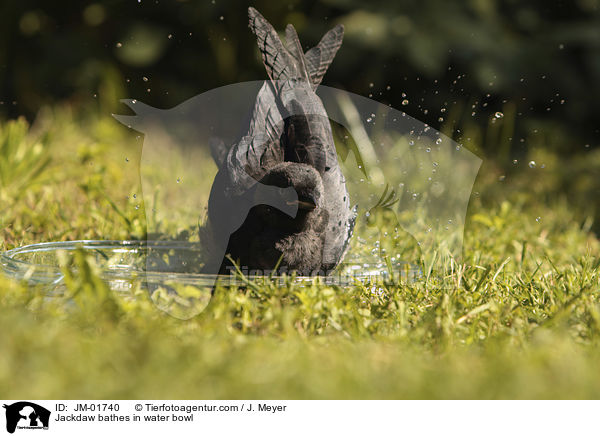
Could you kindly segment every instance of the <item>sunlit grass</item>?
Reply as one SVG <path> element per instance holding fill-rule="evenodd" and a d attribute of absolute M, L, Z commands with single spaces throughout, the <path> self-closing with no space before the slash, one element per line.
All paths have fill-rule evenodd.
<path fill-rule="evenodd" d="M 419 281 L 375 286 L 330 287 L 318 284 L 302 287 L 293 283 L 217 289 L 205 312 L 184 322 L 157 309 L 145 292 L 134 289 L 135 298 L 119 297 L 99 280 L 94 263 L 80 252 L 72 259 L 80 273 L 66 273 L 66 296 L 48 299 L 43 291 L 0 277 L 0 396 L 7 398 L 248 398 L 597 398 L 600 392 L 600 335 L 600 243 L 590 231 L 592 221 L 586 209 L 575 208 L 559 190 L 564 174 L 548 154 L 546 169 L 524 167 L 499 180 L 505 171 L 489 162 L 484 163 L 470 206 L 461 263 L 446 259 L 435 262 Z M 71 115 L 58 111 L 41 124 L 48 134 L 40 153 L 24 134 L 10 144 L 12 152 L 0 156 L 1 165 L 14 168 L 10 181 L 30 176 L 45 183 L 30 183 L 25 190 L 3 190 L 10 207 L 2 206 L 2 248 L 53 240 L 144 238 L 147 228 L 136 167 L 142 141 L 110 119 L 80 121 L 76 126 Z M 403 257 L 422 263 L 413 240 L 408 237 L 404 248 L 400 239 L 393 249 L 403 250 Z M 166 222 L 161 229 L 174 235 L 187 228 L 192 238 L 196 228 Z M 562 166 L 595 169 L 599 158 L 589 155 L 586 166 L 580 161 Z"/>

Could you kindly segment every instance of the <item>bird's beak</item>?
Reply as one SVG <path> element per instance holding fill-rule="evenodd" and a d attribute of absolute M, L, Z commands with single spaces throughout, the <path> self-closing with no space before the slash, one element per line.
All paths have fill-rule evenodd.
<path fill-rule="evenodd" d="M 286 205 L 287 204 L 291 206 L 297 205 L 298 209 L 304 210 L 308 210 L 310 211 L 315 209 L 316 207 L 314 200 L 310 199 L 301 199 L 303 200 L 298 199 L 300 200 L 286 202 Z"/>

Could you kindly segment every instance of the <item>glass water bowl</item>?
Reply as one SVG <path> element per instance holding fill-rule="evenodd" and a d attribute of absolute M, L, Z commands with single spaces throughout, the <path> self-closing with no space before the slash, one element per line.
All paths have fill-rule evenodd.
<path fill-rule="evenodd" d="M 8 277 L 34 285 L 40 285 L 52 290 L 60 290 L 64 281 L 64 275 L 61 269 L 61 259 L 78 248 L 82 249 L 93 258 L 100 271 L 100 275 L 113 290 L 126 292 L 138 285 L 146 289 L 152 289 L 165 284 L 177 283 L 188 286 L 213 287 L 216 282 L 226 285 L 241 285 L 245 281 L 238 275 L 222 275 L 204 274 L 200 272 L 201 246 L 196 243 L 176 241 L 150 241 L 82 240 L 78 241 L 39 243 L 16 248 L 0 254 L 0 263 L 2 270 Z M 343 263 L 331 275 L 318 278 L 323 283 L 336 286 L 349 286 L 359 283 L 381 283 L 393 280 L 412 281 L 421 276 L 420 268 L 405 262 L 397 262 L 392 265 L 388 263 L 384 266 L 361 263 Z M 293 280 L 300 283 L 312 283 L 315 277 L 297 276 Z M 246 279 L 266 278 L 249 275 Z M 278 276 L 270 279 L 284 279 Z"/>

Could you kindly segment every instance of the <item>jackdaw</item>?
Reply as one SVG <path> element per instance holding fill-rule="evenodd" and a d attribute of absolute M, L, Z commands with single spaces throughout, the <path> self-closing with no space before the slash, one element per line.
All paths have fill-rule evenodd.
<path fill-rule="evenodd" d="M 209 226 L 218 241 L 229 241 L 216 252 L 226 252 L 240 265 L 251 270 L 270 270 L 279 264 L 279 271 L 295 271 L 302 275 L 330 272 L 338 265 L 347 250 L 354 226 L 356 211 L 351 209 L 344 177 L 339 166 L 329 119 L 321 101 L 315 91 L 341 44 L 344 29 L 340 24 L 326 33 L 317 46 L 304 53 L 293 25 L 286 27 L 286 47 L 282 43 L 273 27 L 253 8 L 249 8 L 249 27 L 255 35 L 269 79 L 259 91 L 247 134 L 229 149 L 219 141 L 210 145 L 219 169 L 212 186 L 208 210 Z M 220 263 L 219 272 L 226 273 L 233 265 L 226 259 L 213 259 Z"/>

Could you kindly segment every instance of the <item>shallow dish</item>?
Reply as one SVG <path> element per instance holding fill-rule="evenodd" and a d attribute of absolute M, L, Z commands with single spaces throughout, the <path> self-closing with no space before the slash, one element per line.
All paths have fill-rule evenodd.
<path fill-rule="evenodd" d="M 138 285 L 146 289 L 154 289 L 158 286 L 175 283 L 187 286 L 212 287 L 217 282 L 226 285 L 240 285 L 244 281 L 237 275 L 218 275 L 204 274 L 196 270 L 203 252 L 199 244 L 177 241 L 125 241 L 103 240 L 83 240 L 79 241 L 39 243 L 16 248 L 0 254 L 0 262 L 2 270 L 8 277 L 34 285 L 41 285 L 53 290 L 61 289 L 64 277 L 61 268 L 61 253 L 68 253 L 80 248 L 93 258 L 100 270 L 100 275 L 108 284 L 110 288 L 116 291 L 127 291 Z M 332 275 L 319 278 L 322 282 L 337 286 L 346 286 L 361 283 L 383 282 L 393 280 L 413 280 L 421 275 L 417 266 L 403 262 L 398 262 L 391 265 L 341 264 Z M 296 282 L 312 282 L 315 277 L 294 277 Z M 262 279 L 266 278 L 249 275 L 250 279 Z"/>

